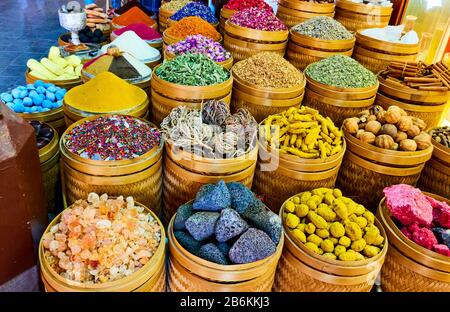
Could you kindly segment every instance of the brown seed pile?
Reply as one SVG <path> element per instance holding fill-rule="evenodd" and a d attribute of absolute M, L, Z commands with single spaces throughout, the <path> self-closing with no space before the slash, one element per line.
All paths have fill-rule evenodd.
<path fill-rule="evenodd" d="M 235 64 L 232 69 L 234 75 L 244 81 L 261 87 L 278 88 L 286 88 L 296 86 L 301 84 L 303 80 L 303 74 L 290 63 L 278 54 L 270 52 L 262 52 Z"/>

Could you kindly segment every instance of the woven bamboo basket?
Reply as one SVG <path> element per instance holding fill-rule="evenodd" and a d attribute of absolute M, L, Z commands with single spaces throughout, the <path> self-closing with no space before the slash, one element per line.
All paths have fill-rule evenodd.
<path fill-rule="evenodd" d="M 157 92 L 152 88 L 151 91 L 152 100 L 151 111 L 151 115 L 150 120 L 156 124 L 160 125 L 164 118 L 167 117 L 174 108 L 180 106 L 187 106 L 195 108 L 201 108 L 202 102 L 194 102 L 178 101 L 173 99 L 167 98 Z M 231 92 L 224 97 L 217 99 L 223 101 L 229 105 L 231 100 Z"/>
<path fill-rule="evenodd" d="M 306 88 L 305 92 L 305 96 L 304 105 L 309 106 L 318 110 L 322 115 L 329 116 L 333 121 L 336 125 L 340 126 L 344 120 L 344 119 L 355 116 L 362 111 L 370 108 L 373 104 L 375 100 L 375 96 L 368 99 L 358 100 L 344 100 L 336 99 L 319 94 Z"/>
<path fill-rule="evenodd" d="M 46 124 L 53 129 L 54 135 L 51 141 L 45 146 L 39 150 L 39 156 L 41 169 L 43 178 L 44 190 L 47 206 L 47 210 L 51 213 L 55 212 L 56 205 L 57 199 L 60 195 L 57 188 L 60 183 L 60 177 L 59 160 L 60 156 L 59 147 L 59 136 L 55 129 L 51 126 Z"/>
<path fill-rule="evenodd" d="M 391 245 L 386 258 L 386 262 L 381 275 L 381 281 L 383 289 L 390 292 L 394 291 L 425 292 L 429 292 L 450 291 L 450 263 L 448 257 L 429 250 L 408 239 L 397 227 L 391 217 L 391 215 L 385 204 L 385 197 L 379 203 L 377 215 L 386 231 L 389 241 Z M 427 195 L 450 204 L 450 200 L 434 194 L 426 193 Z"/>
<path fill-rule="evenodd" d="M 225 22 L 237 11 L 235 10 L 231 10 L 224 7 L 222 7 L 220 11 L 219 24 L 218 30 L 223 36 L 225 29 Z"/>
<path fill-rule="evenodd" d="M 264 51 L 277 53 L 284 56 L 288 38 L 288 31 L 265 31 L 252 29 L 239 26 L 226 21 L 225 24 L 224 45 L 225 49 L 231 53 L 235 62 L 245 59 L 253 55 Z"/>
<path fill-rule="evenodd" d="M 167 21 L 176 11 L 164 9 L 161 9 L 160 7 L 159 12 L 158 22 L 159 24 L 159 30 L 160 32 L 164 32 L 167 27 L 168 29 L 167 22 Z"/>
<path fill-rule="evenodd" d="M 432 157 L 426 164 L 422 172 L 418 183 L 418 187 L 422 190 L 445 197 L 448 197 L 450 193 L 450 149 L 441 144 L 437 142 L 433 138 L 432 142 L 434 147 Z"/>
<path fill-rule="evenodd" d="M 344 131 L 344 135 L 347 143 L 347 150 L 336 185 L 346 194 L 355 198 L 353 199 L 362 204 L 371 211 L 375 211 L 377 206 L 378 201 L 382 196 L 382 190 L 386 187 L 395 184 L 407 184 L 415 186 L 419 178 L 426 161 L 430 159 L 432 152 L 432 147 L 419 151 L 411 152 L 387 150 L 376 147 L 361 141 Z M 367 194 L 373 194 L 373 196 L 367 196 Z"/>
<path fill-rule="evenodd" d="M 386 68 L 391 62 L 416 62 L 417 60 L 418 54 L 405 55 L 387 54 L 369 50 L 356 44 L 353 53 L 352 57 L 360 63 L 365 67 L 370 70 L 375 74 Z"/>
<path fill-rule="evenodd" d="M 311 18 L 321 16 L 325 16 L 334 17 L 334 4 L 326 3 L 316 3 L 305 1 L 280 1 L 278 6 L 277 13 L 277 17 L 284 22 L 285 25 L 289 28 L 294 26 Z"/>
<path fill-rule="evenodd" d="M 380 84 L 378 92 L 390 98 L 401 101 L 406 102 L 410 104 L 429 105 L 436 105 L 445 104 L 449 100 L 450 96 L 450 91 L 425 91 L 407 87 L 403 87 L 390 81 L 378 76 L 378 79 Z"/>
<path fill-rule="evenodd" d="M 51 83 L 59 87 L 69 90 L 74 87 L 82 84 L 83 83 L 81 79 L 81 78 L 74 79 L 70 80 L 45 80 L 32 76 L 29 69 L 27 69 L 25 73 L 25 80 L 27 84 L 33 84 L 38 80 L 40 80 L 46 83 Z"/>
<path fill-rule="evenodd" d="M 285 247 L 278 266 L 274 286 L 274 291 L 281 292 L 364 292 L 370 291 L 383 265 L 388 248 L 388 243 L 387 236 L 379 221 L 375 218 L 375 225 L 380 229 L 380 233 L 385 239 L 383 247 L 380 253 L 372 258 L 360 261 L 353 261 L 349 262 L 329 259 L 314 253 L 305 247 L 302 242 L 297 242 L 288 229 L 284 228 L 285 242 Z M 284 204 L 278 215 L 283 219 Z"/>
<path fill-rule="evenodd" d="M 182 167 L 168 156 L 167 152 L 164 160 L 165 166 L 163 184 L 163 201 L 164 205 L 163 214 L 165 223 L 168 223 L 180 205 L 195 197 L 196 193 L 203 184 L 216 183 L 220 180 L 227 182 L 239 182 L 251 189 L 256 164 L 256 160 L 246 168 L 240 171 L 233 171 L 237 170 L 230 165 L 231 172 L 223 172 L 226 170 L 225 166 L 222 166 L 221 174 L 217 174 L 210 164 L 195 163 L 196 170 L 203 172 L 198 173 Z M 222 160 L 217 160 L 218 168 Z M 203 164 L 205 169 L 200 169 Z"/>
<path fill-rule="evenodd" d="M 63 108 L 66 124 L 68 126 L 74 122 L 82 119 L 88 117 L 101 115 L 106 113 L 99 113 L 86 111 L 82 111 L 75 108 L 69 103 L 63 100 Z M 143 103 L 136 103 L 136 106 L 130 109 L 125 110 L 121 110 L 106 112 L 109 114 L 123 114 L 143 118 L 148 114 L 149 104 L 149 100 L 147 97 Z"/>
<path fill-rule="evenodd" d="M 223 67 L 228 70 L 230 70 L 233 65 L 233 57 L 231 56 L 230 58 L 222 62 L 214 62 L 217 64 Z M 164 60 L 171 60 L 175 58 L 175 55 L 172 53 L 167 52 L 167 50 L 165 50 L 164 53 Z"/>
<path fill-rule="evenodd" d="M 165 269 L 165 241 L 166 237 L 163 225 L 156 214 L 141 204 L 137 203 L 138 205 L 143 206 L 146 212 L 151 214 L 158 222 L 161 229 L 161 238 L 160 243 L 155 253 L 150 260 L 140 269 L 131 275 L 116 281 L 97 284 L 85 284 L 69 280 L 59 275 L 49 264 L 44 255 L 43 240 L 41 239 L 39 246 L 39 257 L 41 276 L 46 292 L 129 292 L 133 291 L 142 292 L 164 292 L 166 288 L 165 281 L 166 274 Z M 60 221 L 61 213 L 50 223 L 45 232 L 46 233 L 55 225 Z"/>
<path fill-rule="evenodd" d="M 136 158 L 130 160 L 108 161 L 99 161 L 83 158 L 73 153 L 66 148 L 64 138 L 64 134 L 60 142 L 60 148 L 62 156 L 61 164 L 61 168 L 63 180 L 63 191 L 68 204 L 70 205 L 80 198 L 86 198 L 90 192 L 95 192 L 101 194 L 106 193 L 112 196 L 117 196 L 124 194 L 131 196 L 148 207 L 158 215 L 161 209 L 162 181 L 162 151 L 164 143 L 162 139 L 160 145 L 154 147 L 146 153 Z M 65 134 L 75 127 L 86 121 L 97 118 L 99 116 L 92 116 L 74 123 L 66 130 Z"/>
<path fill-rule="evenodd" d="M 298 107 L 301 105 L 304 95 L 304 91 L 306 83 L 305 78 L 300 85 L 287 88 L 266 88 L 254 85 L 244 81 L 235 75 L 233 73 L 234 81 L 231 106 L 233 111 L 237 111 L 240 108 L 244 108 L 250 111 L 257 122 L 260 122 L 269 115 L 279 113 L 286 110 L 290 107 Z"/>
<path fill-rule="evenodd" d="M 242 264 L 222 265 L 213 263 L 193 255 L 181 246 L 176 239 L 173 232 L 173 217 L 168 227 L 169 249 L 170 253 L 169 260 L 168 290 L 174 292 L 270 292 L 274 281 L 277 264 L 283 249 L 284 239 L 283 234 L 274 254 L 264 259 L 252 263 Z"/>
<path fill-rule="evenodd" d="M 337 0 L 335 10 L 335 19 L 345 26 L 350 31 L 355 31 L 361 29 L 379 27 L 384 27 L 388 25 L 392 11 L 392 7 L 370 6 L 364 4 L 356 3 L 349 0 Z"/>
<path fill-rule="evenodd" d="M 305 75 L 307 82 L 307 88 L 319 94 L 337 99 L 346 100 L 360 100 L 367 99 L 371 98 L 375 96 L 379 87 L 379 82 L 374 86 L 363 88 L 344 88 L 327 85 L 321 83 L 316 81 L 308 76 L 306 72 L 308 70 L 308 66 L 305 70 Z"/>
<path fill-rule="evenodd" d="M 405 110 L 409 116 L 417 117 L 423 120 L 426 124 L 428 128 L 435 127 L 439 124 L 441 117 L 444 113 L 446 106 L 446 102 L 438 105 L 428 105 L 424 104 L 420 105 L 406 103 L 402 101 L 398 101 L 390 98 L 378 92 L 375 103 L 386 109 L 390 106 L 395 105 Z"/>
<path fill-rule="evenodd" d="M 50 126 L 54 128 L 59 135 L 63 133 L 66 127 L 64 117 L 63 107 L 59 107 L 59 108 L 48 111 L 49 112 L 31 113 L 27 114 L 23 113 L 17 114 L 22 118 L 29 121 L 33 120 L 37 120 L 45 123 Z"/>
<path fill-rule="evenodd" d="M 288 155 L 282 155 L 278 156 L 272 152 L 268 152 L 264 146 L 259 146 L 260 153 L 252 188 L 255 193 L 264 197 L 264 201 L 269 208 L 277 213 L 286 199 L 300 192 L 322 187 L 334 188 L 342 160 L 347 146 L 344 144 L 342 151 L 336 155 L 325 160 L 317 159 L 302 159 L 298 157 L 291 157 Z"/>

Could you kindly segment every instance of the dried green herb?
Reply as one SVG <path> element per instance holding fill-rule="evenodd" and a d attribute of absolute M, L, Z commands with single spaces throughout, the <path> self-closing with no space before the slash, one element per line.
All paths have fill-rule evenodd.
<path fill-rule="evenodd" d="M 221 83 L 227 80 L 230 76 L 229 72 L 203 54 L 184 54 L 177 57 L 170 61 L 164 62 L 156 71 L 156 75 L 163 80 L 177 84 L 193 86 L 207 86 Z"/>
<path fill-rule="evenodd" d="M 321 83 L 332 86 L 346 88 L 364 88 L 374 86 L 377 84 L 377 76 L 355 60 L 347 56 L 341 55 L 333 55 L 335 56 L 328 57 L 310 65 L 305 72 L 310 78 Z"/>
<path fill-rule="evenodd" d="M 340 40 L 351 39 L 354 37 L 342 24 L 330 17 L 326 16 L 321 16 L 319 17 L 312 18 L 302 23 L 295 25 L 292 30 L 306 36 L 327 40 Z"/>

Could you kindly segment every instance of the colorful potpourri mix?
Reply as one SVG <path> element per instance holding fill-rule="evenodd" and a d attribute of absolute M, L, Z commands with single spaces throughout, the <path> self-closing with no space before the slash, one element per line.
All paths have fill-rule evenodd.
<path fill-rule="evenodd" d="M 89 193 L 87 200 L 79 200 L 62 212 L 60 221 L 52 227 L 43 237 L 44 255 L 51 267 L 62 277 L 78 282 L 91 284 L 115 281 L 130 275 L 142 268 L 152 258 L 161 242 L 161 228 L 156 220 L 140 206 L 135 203 L 133 197 L 126 197 L 108 198 L 107 194 L 99 195 L 95 193 Z"/>
<path fill-rule="evenodd" d="M 64 143 L 67 149 L 81 157 L 95 160 L 112 161 L 116 160 L 133 159 L 143 155 L 154 147 L 160 144 L 160 132 L 149 123 L 131 116 L 117 115 L 111 115 L 97 118 L 83 123 L 75 127 L 64 136 Z"/>
<path fill-rule="evenodd" d="M 193 16 L 197 16 L 208 22 L 213 24 L 218 23 L 217 19 L 214 15 L 210 8 L 202 3 L 198 2 L 193 2 L 189 3 L 170 17 L 171 20 L 178 21 L 186 17 Z"/>
<path fill-rule="evenodd" d="M 209 38 L 201 35 L 195 35 L 189 36 L 186 39 L 172 45 L 167 46 L 167 52 L 172 53 L 176 55 L 180 55 L 188 53 L 197 53 L 205 55 L 215 62 L 222 62 L 230 58 L 231 54 L 223 48 L 220 44 Z"/>
<path fill-rule="evenodd" d="M 270 12 L 274 12 L 271 6 L 264 1 L 262 0 L 231 0 L 223 7 L 230 10 L 234 10 L 238 11 L 249 8 L 256 8 L 266 10 Z"/>
<path fill-rule="evenodd" d="M 252 29 L 267 31 L 283 31 L 288 29 L 285 24 L 272 13 L 266 10 L 255 8 L 249 8 L 237 12 L 230 17 L 229 22 L 236 25 Z"/>

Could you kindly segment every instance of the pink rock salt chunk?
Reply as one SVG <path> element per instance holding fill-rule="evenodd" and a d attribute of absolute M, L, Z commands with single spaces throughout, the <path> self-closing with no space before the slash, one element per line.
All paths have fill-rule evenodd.
<path fill-rule="evenodd" d="M 443 255 L 448 256 L 450 257 L 450 250 L 446 245 L 442 244 L 437 244 L 433 246 L 433 250 L 438 253 Z"/>
<path fill-rule="evenodd" d="M 431 230 L 427 228 L 420 228 L 417 226 L 409 229 L 412 233 L 412 240 L 416 243 L 426 248 L 431 250 L 433 246 L 438 244 L 438 242 L 436 238 Z"/>
<path fill-rule="evenodd" d="M 399 184 L 384 188 L 383 192 L 386 198 L 386 204 L 392 215 L 404 225 L 408 225 L 416 222 L 420 225 L 427 226 L 431 226 L 433 219 L 433 208 L 430 203 L 426 198 L 424 194 L 422 194 L 420 190 L 409 185 L 403 184 Z"/>
<path fill-rule="evenodd" d="M 425 195 L 427 200 L 431 205 L 433 209 L 433 221 L 438 224 L 442 227 L 446 228 L 450 228 L 450 206 L 445 202 L 438 201 L 431 197 Z"/>

